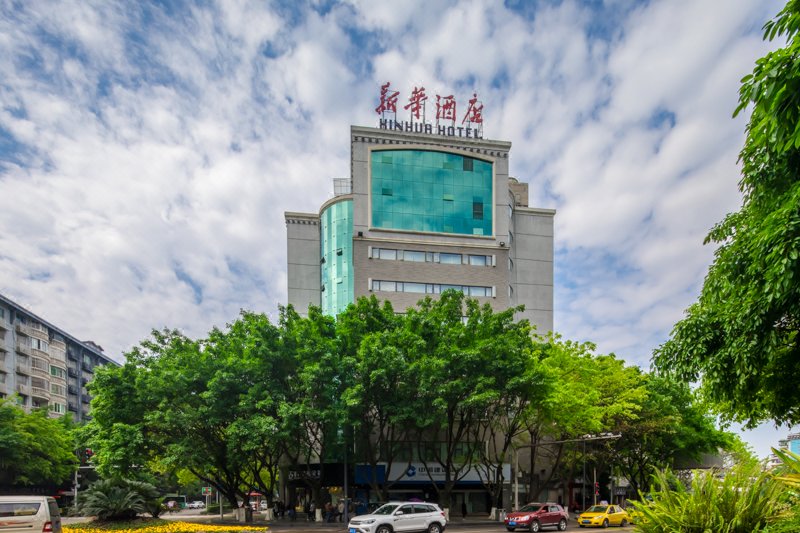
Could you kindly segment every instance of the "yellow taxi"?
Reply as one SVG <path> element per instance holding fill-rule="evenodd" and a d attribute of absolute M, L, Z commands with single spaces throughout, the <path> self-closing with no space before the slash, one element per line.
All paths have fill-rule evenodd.
<path fill-rule="evenodd" d="M 595 505 L 580 514 L 577 520 L 579 527 L 601 527 L 606 528 L 611 525 L 625 527 L 630 521 L 630 517 L 626 511 L 617 505 Z"/>

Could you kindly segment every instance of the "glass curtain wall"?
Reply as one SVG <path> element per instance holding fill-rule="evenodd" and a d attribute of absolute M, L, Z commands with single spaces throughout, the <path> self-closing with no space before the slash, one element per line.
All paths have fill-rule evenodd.
<path fill-rule="evenodd" d="M 321 216 L 321 299 L 322 309 L 325 314 L 335 317 L 354 301 L 354 284 L 352 254 L 353 232 L 353 201 L 349 199 L 332 203 L 322 211 Z"/>
<path fill-rule="evenodd" d="M 493 235 L 493 166 L 491 162 L 457 154 L 435 151 L 413 150 L 374 150 L 370 159 L 371 177 L 372 227 L 379 228 L 426 232 L 489 236 Z"/>

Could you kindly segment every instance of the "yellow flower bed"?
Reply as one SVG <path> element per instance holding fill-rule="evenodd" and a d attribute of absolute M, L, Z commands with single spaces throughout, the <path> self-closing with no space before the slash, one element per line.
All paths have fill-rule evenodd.
<path fill-rule="evenodd" d="M 130 522 L 122 524 L 104 524 L 101 528 L 92 523 L 71 525 L 62 527 L 63 533 L 107 533 L 111 531 L 118 533 L 218 533 L 241 532 L 266 533 L 269 528 L 265 527 L 202 524 L 177 521 L 152 521 L 139 524 Z"/>

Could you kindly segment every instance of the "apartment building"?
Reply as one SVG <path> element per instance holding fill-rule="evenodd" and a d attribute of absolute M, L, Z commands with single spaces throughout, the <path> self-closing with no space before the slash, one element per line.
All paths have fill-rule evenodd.
<path fill-rule="evenodd" d="M 0 398 L 15 396 L 19 404 L 27 410 L 46 408 L 53 417 L 69 414 L 77 421 L 85 421 L 91 418 L 89 411 L 90 396 L 86 388 L 97 366 L 116 363 L 104 354 L 101 347 L 91 342 L 81 341 L 0 294 Z"/>

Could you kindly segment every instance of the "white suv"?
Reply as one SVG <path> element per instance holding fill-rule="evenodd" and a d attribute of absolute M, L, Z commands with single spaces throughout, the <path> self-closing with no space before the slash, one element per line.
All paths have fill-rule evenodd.
<path fill-rule="evenodd" d="M 350 520 L 348 527 L 348 533 L 395 533 L 414 532 L 443 533 L 446 526 L 446 518 L 444 513 L 436 504 L 419 502 L 390 502 L 380 507 L 370 514 L 357 516 Z"/>

